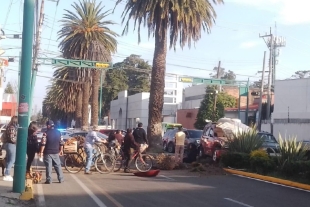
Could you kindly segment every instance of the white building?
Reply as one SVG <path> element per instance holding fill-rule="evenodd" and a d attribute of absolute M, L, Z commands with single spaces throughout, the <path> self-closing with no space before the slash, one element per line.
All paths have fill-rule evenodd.
<path fill-rule="evenodd" d="M 275 81 L 275 92 L 274 111 L 272 115 L 273 133 L 277 138 L 280 132 L 283 138 L 285 135 L 290 136 L 297 136 L 298 140 L 310 140 L 310 79 L 308 78 L 306 79 L 282 80 Z M 262 124 L 262 130 L 271 132 L 270 124 L 268 123 L 266 124 Z"/>
<path fill-rule="evenodd" d="M 123 91 L 118 93 L 118 98 L 112 101 L 110 108 L 110 117 L 112 125 L 112 128 L 123 129 L 136 127 L 138 122 L 142 122 L 145 128 L 147 127 L 148 119 L 149 93 L 145 92 L 140 93 L 130 96 L 127 95 L 127 91 Z M 162 114 L 163 116 L 163 121 L 170 122 L 176 122 L 176 112 L 180 105 L 182 101 L 182 83 L 178 79 L 178 75 L 172 74 L 166 74 L 165 83 L 164 105 Z"/>

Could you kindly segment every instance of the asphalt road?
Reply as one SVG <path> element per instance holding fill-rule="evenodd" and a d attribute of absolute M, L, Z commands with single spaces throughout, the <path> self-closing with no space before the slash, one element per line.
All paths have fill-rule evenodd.
<path fill-rule="evenodd" d="M 122 173 L 84 175 L 82 172 L 78 174 L 70 174 L 65 171 L 65 182 L 61 184 L 55 183 L 49 185 L 45 184 L 36 184 L 37 196 L 40 206 L 53 207 L 58 207 L 62 206 L 71 207 L 87 206 L 96 207 L 135 207 L 139 206 L 148 207 L 172 207 L 176 206 L 181 207 L 243 207 L 291 207 L 295 206 L 302 207 L 310 207 L 310 193 L 308 192 L 263 182 L 232 175 L 201 177 L 194 173 L 190 173 L 183 171 L 162 171 L 157 178 L 144 178 Z M 55 173 L 54 174 L 55 181 L 57 181 Z"/>

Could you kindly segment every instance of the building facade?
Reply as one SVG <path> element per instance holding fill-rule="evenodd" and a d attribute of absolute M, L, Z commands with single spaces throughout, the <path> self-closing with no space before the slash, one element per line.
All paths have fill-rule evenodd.
<path fill-rule="evenodd" d="M 17 102 L 16 95 L 14 94 L 3 94 L 2 101 L 2 108 L 0 114 L 0 123 L 8 123 L 11 119 L 12 116 L 17 115 Z"/>
<path fill-rule="evenodd" d="M 281 133 L 282 137 L 287 136 L 297 136 L 297 140 L 306 140 L 310 141 L 310 80 L 308 77 L 307 79 L 281 80 L 277 80 L 275 83 L 274 110 L 272 115 L 271 124 L 269 121 L 262 125 L 262 130 L 272 132 L 277 138 Z"/>
<path fill-rule="evenodd" d="M 111 127 L 114 128 L 121 129 L 132 128 L 136 127 L 138 122 L 142 122 L 145 128 L 147 127 L 148 119 L 148 114 L 149 98 L 150 94 L 148 92 L 144 92 L 129 96 L 128 97 L 127 91 L 123 91 L 118 94 L 118 99 L 111 101 L 110 111 Z M 179 76 L 175 74 L 166 74 L 165 79 L 164 101 L 164 105 L 162 114 L 163 118 L 163 121 L 170 122 L 176 122 L 176 113 L 177 109 L 181 106 L 182 98 L 183 84 L 179 80 Z"/>

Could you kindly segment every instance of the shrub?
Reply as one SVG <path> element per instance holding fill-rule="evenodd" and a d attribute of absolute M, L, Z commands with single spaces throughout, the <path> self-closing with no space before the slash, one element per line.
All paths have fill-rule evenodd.
<path fill-rule="evenodd" d="M 224 154 L 221 156 L 221 163 L 226 167 L 238 168 L 239 169 L 245 168 L 249 168 L 250 164 L 250 160 L 249 162 L 250 157 L 249 154 L 243 153 L 233 152 L 229 152 Z"/>
<path fill-rule="evenodd" d="M 275 166 L 272 160 L 268 155 L 265 150 L 256 150 L 251 152 L 250 157 L 251 170 L 259 174 L 265 174 L 269 172 L 274 169 L 274 165 Z"/>
<path fill-rule="evenodd" d="M 297 142 L 297 137 L 290 137 L 287 139 L 286 137 L 283 139 L 280 133 L 279 136 L 279 146 L 280 156 L 278 156 L 279 163 L 281 170 L 286 164 L 290 165 L 290 163 L 303 160 L 305 156 L 306 151 L 305 151 L 302 143 L 301 142 Z"/>
<path fill-rule="evenodd" d="M 282 167 L 281 172 L 283 175 L 291 177 L 291 176 L 300 177 L 304 177 L 308 179 L 310 179 L 310 161 L 291 161 L 293 162 L 288 162 Z"/>
<path fill-rule="evenodd" d="M 257 135 L 257 133 L 256 128 L 251 128 L 250 130 L 246 131 L 239 132 L 235 134 L 233 134 L 232 138 L 227 138 L 228 140 L 227 145 L 228 143 L 229 150 L 232 152 L 246 153 L 248 154 L 255 150 L 257 150 L 262 147 L 263 141 L 260 136 Z"/>

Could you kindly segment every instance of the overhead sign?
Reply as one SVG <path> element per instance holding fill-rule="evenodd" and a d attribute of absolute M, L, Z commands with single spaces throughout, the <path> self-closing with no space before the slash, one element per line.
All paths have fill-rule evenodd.
<path fill-rule="evenodd" d="M 39 65 L 40 64 L 48 65 L 61 66 L 71 67 L 90 68 L 98 68 L 96 69 L 103 68 L 112 68 L 112 63 L 108 62 L 101 62 L 95 61 L 81 60 L 63 59 L 58 59 L 42 58 L 38 58 Z"/>
<path fill-rule="evenodd" d="M 179 81 L 182 82 L 188 83 L 192 83 L 193 82 L 193 78 L 181 77 Z"/>

